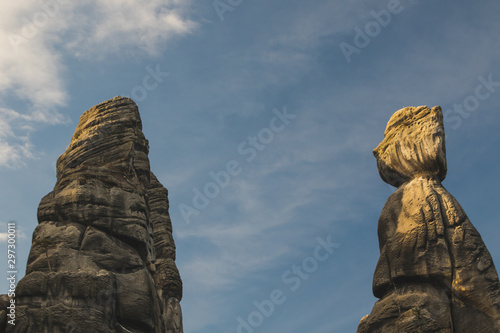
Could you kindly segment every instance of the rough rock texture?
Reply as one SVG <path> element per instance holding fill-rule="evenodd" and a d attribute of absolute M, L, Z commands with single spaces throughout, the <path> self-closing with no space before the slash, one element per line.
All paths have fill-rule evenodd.
<path fill-rule="evenodd" d="M 399 188 L 389 198 L 381 213 L 378 229 L 379 243 L 381 255 L 374 274 L 373 287 L 374 294 L 378 299 L 370 315 L 363 317 L 358 328 L 358 333 L 403 332 L 491 333 L 500 331 L 500 283 L 491 257 L 480 236 L 457 201 L 441 184 L 446 175 L 445 141 L 442 113 L 439 107 L 429 108 L 423 106 L 402 108 L 392 116 L 387 126 L 384 139 L 374 151 L 382 180 Z"/>
<path fill-rule="evenodd" d="M 175 262 L 175 247 L 172 235 L 172 226 L 168 211 L 168 192 L 150 171 L 148 156 L 148 143 L 142 132 L 142 126 L 137 106 L 128 98 L 115 97 L 84 112 L 69 146 L 57 161 L 57 182 L 53 191 L 42 199 L 38 211 L 39 224 L 33 234 L 33 243 L 28 260 L 26 276 L 18 282 L 16 293 L 16 326 L 7 325 L 7 332 L 39 333 L 78 332 L 182 332 L 182 317 L 179 302 L 182 296 L 182 284 Z"/>
<path fill-rule="evenodd" d="M 0 332 L 5 332 L 7 322 L 10 318 L 7 317 L 7 314 L 11 311 L 6 308 L 11 305 L 10 304 L 10 298 L 6 295 L 0 295 Z"/>

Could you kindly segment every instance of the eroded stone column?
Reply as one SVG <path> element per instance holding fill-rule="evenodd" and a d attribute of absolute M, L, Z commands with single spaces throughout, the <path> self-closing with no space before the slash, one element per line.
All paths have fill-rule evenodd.
<path fill-rule="evenodd" d="M 141 121 L 136 103 L 127 98 L 116 97 L 84 112 L 66 152 L 59 157 L 57 164 L 57 181 L 53 190 L 41 200 L 38 210 L 38 225 L 33 234 L 33 243 L 28 260 L 26 276 L 19 281 L 16 290 L 16 326 L 7 325 L 6 332 L 39 333 L 113 332 L 158 333 L 182 333 L 182 316 L 179 303 L 182 296 L 182 284 L 175 262 L 175 247 L 168 207 L 167 191 L 150 171 L 148 155 L 148 143 L 143 134 Z"/>
<path fill-rule="evenodd" d="M 423 106 L 405 108 L 396 112 L 389 121 L 385 133 L 384 139 L 374 151 L 380 175 L 383 181 L 398 188 L 388 199 L 380 216 L 378 229 L 380 256 L 374 275 L 373 288 L 374 295 L 380 299 L 375 304 L 371 313 L 362 319 L 358 328 L 358 333 L 398 332 L 442 332 L 459 333 L 480 332 L 489 333 L 500 332 L 500 286 L 497 273 L 490 255 L 480 236 L 455 198 L 441 184 L 447 172 L 443 119 L 440 107 L 429 108 Z"/>

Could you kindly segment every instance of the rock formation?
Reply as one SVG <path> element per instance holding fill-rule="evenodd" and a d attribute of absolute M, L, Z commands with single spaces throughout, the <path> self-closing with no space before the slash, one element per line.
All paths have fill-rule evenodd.
<path fill-rule="evenodd" d="M 446 175 L 445 139 L 442 113 L 439 107 L 430 108 L 423 106 L 402 108 L 392 116 L 387 126 L 384 139 L 374 151 L 380 175 L 385 182 L 397 187 L 396 191 L 390 196 L 381 213 L 378 228 L 379 243 L 381 255 L 376 268 L 373 281 L 373 293 L 379 299 L 375 304 L 370 315 L 363 317 L 358 328 L 358 333 L 414 332 L 467 333 L 489 333 L 500 332 L 500 286 L 498 276 L 491 257 L 480 236 L 457 201 L 441 184 Z"/>
<path fill-rule="evenodd" d="M 148 157 L 148 143 L 142 132 L 142 126 L 137 106 L 128 98 L 115 97 L 84 112 L 69 146 L 57 161 L 57 181 L 53 190 L 41 200 L 38 210 L 38 225 L 33 234 L 33 243 L 28 260 L 26 276 L 19 281 L 16 290 L 16 326 L 7 325 L 6 332 L 32 333 L 85 332 L 159 332 L 182 333 L 182 317 L 179 302 L 182 296 L 182 284 L 175 262 L 175 250 L 169 213 L 168 192 L 151 172 Z"/>

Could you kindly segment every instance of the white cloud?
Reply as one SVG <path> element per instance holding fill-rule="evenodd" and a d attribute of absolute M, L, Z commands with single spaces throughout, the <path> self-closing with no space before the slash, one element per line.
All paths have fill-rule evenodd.
<path fill-rule="evenodd" d="M 12 123 L 13 118 L 8 116 L 5 110 L 9 109 L 9 105 L 2 104 L 0 127 L 8 133 L 0 136 L 0 166 L 9 166 L 14 167 L 22 163 L 23 159 L 31 154 L 32 145 L 29 141 L 29 129 L 35 129 L 42 124 L 58 124 L 64 122 L 65 117 L 59 113 L 58 108 L 65 105 L 69 99 L 63 75 L 65 70 L 64 61 L 70 57 L 102 60 L 110 55 L 117 56 L 157 55 L 172 38 L 190 33 L 196 28 L 196 24 L 187 18 L 187 10 L 191 1 L 165 0 L 125 0 L 93 1 L 82 3 L 65 0 L 27 0 L 20 2 L 3 2 L 0 6 L 0 75 L 0 97 L 3 101 L 13 100 L 24 104 L 23 110 L 11 111 L 18 115 L 15 120 L 22 120 L 21 125 Z M 17 134 L 20 129 L 24 134 Z"/>
<path fill-rule="evenodd" d="M 25 125 L 19 124 L 19 122 L 23 123 L 32 121 L 30 116 L 23 115 L 15 111 L 8 109 L 0 108 L 0 166 L 15 167 L 23 164 L 23 160 L 26 158 L 34 158 L 33 147 L 28 136 L 16 135 L 13 129 L 15 127 L 24 128 L 25 132 L 30 130 L 29 125 L 23 124 Z"/>
<path fill-rule="evenodd" d="M 0 222 L 0 243 L 6 243 L 8 238 L 7 223 L 3 222 Z M 27 238 L 25 233 L 24 232 L 22 227 L 19 227 L 16 223 L 15 230 L 16 240 L 19 239 L 25 239 Z"/>
<path fill-rule="evenodd" d="M 80 56 L 105 56 L 115 52 L 125 50 L 133 54 L 141 51 L 147 54 L 157 54 L 164 48 L 164 43 L 175 37 L 190 33 L 196 28 L 197 24 L 185 17 L 188 6 L 190 1 L 164 0 L 149 1 L 145 0 L 119 0 L 101 1 L 95 0 L 92 6 L 85 6 L 85 10 L 88 10 L 87 14 L 82 16 L 78 15 L 79 11 L 73 11 L 74 19 L 80 27 L 71 31 L 73 40 L 67 42 L 65 46 Z"/>

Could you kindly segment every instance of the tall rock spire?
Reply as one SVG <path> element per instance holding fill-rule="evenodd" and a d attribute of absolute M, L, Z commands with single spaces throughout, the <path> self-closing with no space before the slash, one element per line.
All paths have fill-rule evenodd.
<path fill-rule="evenodd" d="M 137 106 L 128 98 L 115 97 L 84 112 L 66 152 L 59 157 L 57 164 L 57 181 L 53 190 L 41 200 L 38 210 L 38 225 L 33 234 L 33 243 L 28 260 L 26 276 L 20 280 L 16 289 L 16 326 L 7 325 L 7 332 L 33 333 L 38 332 L 54 333 L 61 332 L 159 332 L 182 333 L 182 317 L 179 302 L 182 296 L 182 284 L 175 262 L 175 246 L 172 236 L 172 226 L 168 211 L 168 192 L 151 172 L 148 157 L 148 142 L 144 136 Z"/>
<path fill-rule="evenodd" d="M 373 293 L 378 299 L 370 315 L 363 317 L 358 328 L 358 333 L 413 332 L 467 333 L 472 332 L 495 333 L 500 332 L 500 283 L 491 257 L 480 236 L 457 201 L 441 184 L 446 175 L 445 139 L 441 107 L 430 108 L 421 106 L 401 109 L 392 116 L 387 126 L 384 139 L 374 151 L 380 175 L 383 180 L 398 188 L 387 201 L 380 216 L 378 228 L 379 244 L 381 254 L 375 272 L 373 282 Z"/>

